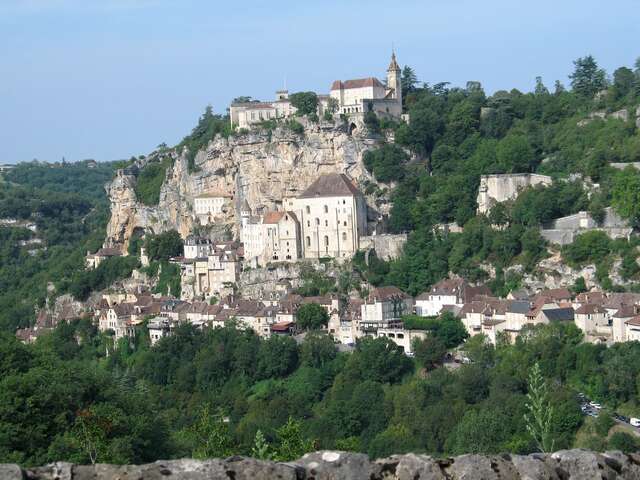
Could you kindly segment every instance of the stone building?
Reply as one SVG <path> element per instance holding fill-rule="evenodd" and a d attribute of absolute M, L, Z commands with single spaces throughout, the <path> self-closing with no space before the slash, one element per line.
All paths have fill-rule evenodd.
<path fill-rule="evenodd" d="M 376 335 L 379 329 L 402 328 L 402 316 L 413 312 L 413 298 L 394 286 L 378 287 L 370 293 L 361 306 L 361 316 L 358 330 L 360 335 Z"/>
<path fill-rule="evenodd" d="M 230 120 L 232 125 L 241 128 L 248 128 L 252 125 L 269 120 L 290 117 L 296 112 L 296 108 L 292 106 L 289 98 L 289 94 L 287 90 L 280 90 L 276 92 L 276 99 L 271 102 L 264 102 L 254 101 L 238 103 L 232 103 L 229 109 Z"/>
<path fill-rule="evenodd" d="M 223 192 L 209 192 L 198 195 L 194 199 L 194 215 L 199 221 L 201 225 L 206 225 L 214 222 L 214 219 L 221 217 L 225 214 L 228 207 L 230 207 L 232 196 Z"/>
<path fill-rule="evenodd" d="M 330 92 L 330 98 L 337 100 L 338 112 L 342 114 L 363 113 L 372 111 L 381 116 L 401 117 L 402 113 L 402 103 L 401 70 L 396 60 L 395 52 L 393 52 L 387 71 L 386 85 L 376 78 L 371 77 L 341 81 L 337 80 L 333 82 Z"/>
<path fill-rule="evenodd" d="M 318 108 L 317 113 L 320 117 L 328 106 L 331 99 L 336 103 L 337 113 L 342 114 L 363 114 L 371 110 L 380 116 L 395 117 L 400 118 L 402 114 L 402 102 L 401 69 L 397 62 L 395 54 L 393 52 L 387 71 L 386 84 L 374 77 L 369 77 L 342 81 L 338 79 L 332 83 L 329 95 L 318 94 Z M 269 102 L 252 101 L 232 103 L 229 109 L 231 125 L 240 128 L 246 128 L 264 121 L 287 118 L 295 114 L 297 109 L 292 105 L 287 90 L 276 91 L 276 100 Z"/>
<path fill-rule="evenodd" d="M 272 211 L 260 216 L 252 216 L 250 208 L 245 200 L 241 212 L 241 228 L 240 237 L 244 247 L 244 258 L 253 265 L 263 265 L 270 262 L 294 262 L 302 258 L 301 235 L 300 224 L 295 213 L 288 211 L 280 212 Z"/>
<path fill-rule="evenodd" d="M 490 295 L 492 291 L 486 286 L 480 286 L 476 287 L 472 286 L 462 278 L 453 278 L 451 279 L 445 279 L 433 285 L 431 289 L 417 296 L 415 302 L 415 308 L 416 314 L 424 317 L 439 315 L 444 307 L 449 306 L 454 306 L 461 307 L 466 303 L 471 302 L 476 295 Z"/>
<path fill-rule="evenodd" d="M 366 235 L 367 208 L 364 197 L 350 179 L 344 174 L 332 173 L 321 176 L 298 197 L 284 200 L 285 210 L 294 212 L 300 224 L 302 239 L 302 249 L 304 258 L 315 258 L 330 257 L 338 259 L 351 257 L 359 248 L 360 237 Z"/>
<path fill-rule="evenodd" d="M 479 215 L 488 213 L 493 206 L 498 203 L 517 198 L 520 191 L 528 187 L 538 185 L 551 185 L 553 179 L 548 176 L 535 174 L 524 173 L 520 174 L 504 174 L 482 175 L 480 179 L 480 185 L 477 199 Z"/>
<path fill-rule="evenodd" d="M 183 257 L 175 259 L 181 270 L 181 285 L 182 297 L 186 299 L 197 297 L 207 298 L 224 295 L 231 292 L 234 284 L 238 281 L 241 269 L 241 261 L 238 244 L 233 242 L 214 243 L 207 239 L 189 237 L 185 243 Z"/>
<path fill-rule="evenodd" d="M 93 269 L 97 268 L 103 261 L 109 258 L 123 256 L 120 250 L 116 248 L 101 248 L 94 254 L 87 252 L 85 263 L 87 269 Z"/>
<path fill-rule="evenodd" d="M 605 232 L 612 239 L 624 238 L 628 239 L 632 233 L 633 229 L 627 221 L 619 216 L 612 207 L 607 207 L 601 223 L 596 222 L 589 212 L 583 211 L 565 217 L 559 218 L 544 226 L 540 233 L 543 238 L 549 242 L 564 245 L 572 243 L 577 235 L 589 231 L 596 230 Z"/>

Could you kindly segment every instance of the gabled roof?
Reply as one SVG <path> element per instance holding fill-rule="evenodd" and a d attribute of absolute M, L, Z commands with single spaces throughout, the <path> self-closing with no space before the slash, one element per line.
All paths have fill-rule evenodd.
<path fill-rule="evenodd" d="M 635 306 L 633 305 L 622 305 L 616 312 L 613 316 L 615 318 L 630 318 L 635 316 L 638 312 Z"/>
<path fill-rule="evenodd" d="M 603 314 L 607 313 L 606 309 L 605 309 L 599 305 L 595 304 L 585 304 L 576 309 L 575 312 L 577 314 Z"/>
<path fill-rule="evenodd" d="M 398 288 L 394 286 L 387 286 L 385 287 L 380 287 L 376 288 L 370 293 L 368 298 L 370 302 L 381 301 L 386 301 L 394 299 L 406 299 L 411 297 Z"/>
<path fill-rule="evenodd" d="M 358 196 L 362 194 L 349 178 L 345 174 L 331 173 L 322 175 L 315 180 L 298 198 L 334 197 L 335 196 Z"/>
<path fill-rule="evenodd" d="M 536 295 L 536 298 L 541 297 L 546 297 L 556 301 L 567 299 L 571 299 L 572 295 L 570 291 L 566 288 L 559 288 L 553 289 L 544 290 L 540 292 Z"/>
<path fill-rule="evenodd" d="M 359 79 L 354 79 L 343 81 L 337 80 L 332 83 L 331 90 L 351 89 L 371 87 L 375 87 L 386 88 L 377 78 L 371 77 Z"/>

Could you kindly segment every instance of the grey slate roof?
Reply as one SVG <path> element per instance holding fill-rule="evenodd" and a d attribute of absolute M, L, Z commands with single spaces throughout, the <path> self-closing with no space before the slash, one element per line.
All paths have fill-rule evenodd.
<path fill-rule="evenodd" d="M 550 321 L 574 321 L 574 312 L 573 308 L 569 307 L 567 308 L 559 308 L 543 310 L 543 312 Z"/>

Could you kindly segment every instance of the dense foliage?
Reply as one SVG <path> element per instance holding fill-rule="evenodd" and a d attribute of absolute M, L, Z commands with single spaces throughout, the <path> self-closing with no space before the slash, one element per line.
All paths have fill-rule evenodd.
<path fill-rule="evenodd" d="M 36 226 L 36 232 L 20 227 L 0 226 L 0 330 L 14 331 L 17 326 L 26 326 L 35 319 L 36 308 L 43 305 L 46 298 L 53 294 L 46 289 L 49 282 L 56 287 L 56 293 L 64 293 L 81 286 L 76 281 L 84 268 L 84 256 L 87 251 L 95 252 L 102 244 L 109 212 L 104 186 L 111 178 L 118 163 L 98 163 L 87 161 L 78 163 L 46 164 L 36 162 L 19 164 L 0 179 L 0 218 L 13 218 Z M 43 243 L 28 243 L 39 240 Z"/>
<path fill-rule="evenodd" d="M 446 352 L 446 340 L 455 338 L 444 331 L 426 338 L 413 361 L 387 339 L 363 339 L 352 353 L 339 353 L 328 336 L 311 332 L 300 346 L 292 338 L 276 336 L 264 341 L 251 332 L 228 327 L 201 332 L 186 324 L 151 348 L 144 333 L 131 343 L 123 339 L 114 351 L 111 338 L 84 322 L 62 325 L 33 345 L 22 345 L 10 335 L 0 335 L 0 462 L 15 461 L 30 465 L 57 460 L 111 462 L 143 462 L 161 458 L 195 456 L 199 458 L 242 453 L 287 460 L 316 448 L 338 448 L 367 452 L 375 457 L 416 450 L 435 455 L 467 453 L 530 452 L 538 448 L 524 425 L 530 367 L 537 362 L 553 406 L 551 434 L 556 448 L 570 447 L 583 440 L 575 435 L 583 423 L 576 392 L 581 391 L 609 406 L 632 415 L 638 411 L 636 378 L 640 378 L 640 343 L 635 342 L 609 347 L 581 343 L 581 333 L 572 325 L 557 324 L 533 328 L 513 345 L 501 342 L 494 348 L 475 336 L 463 348 L 471 362 L 451 371 L 432 359 L 434 351 Z M 607 449 L 607 428 L 604 424 L 593 433 Z M 630 440 L 618 436 L 609 441 L 628 449 Z"/>
<path fill-rule="evenodd" d="M 487 278 L 485 264 L 491 264 L 500 272 L 518 262 L 531 272 L 547 250 L 537 230 L 554 219 L 587 209 L 598 222 L 603 220 L 606 206 L 611 205 L 636 224 L 640 217 L 637 198 L 640 172 L 629 168 L 619 174 L 609 163 L 640 161 L 640 136 L 634 122 L 633 112 L 640 101 L 640 62 L 632 70 L 626 67 L 616 70 L 611 84 L 591 56 L 576 60 L 572 80 L 573 90 L 568 91 L 558 81 L 552 93 L 538 76 L 533 92 L 498 91 L 488 98 L 478 82 L 469 82 L 465 88 L 450 87 L 447 83 L 419 86 L 414 72 L 408 67 L 402 73 L 409 83 L 405 86 L 405 109 L 411 121 L 394 126 L 395 144 L 386 144 L 364 155 L 365 168 L 380 182 L 396 182 L 390 196 L 393 203 L 388 221 L 391 232 L 410 232 L 403 256 L 391 264 L 375 259 L 372 265 L 359 267 L 373 284 L 394 284 L 413 294 L 419 293 L 452 271 L 474 280 Z M 476 198 L 481 174 L 528 172 L 552 175 L 555 180 L 553 186 L 529 188 L 515 201 L 497 205 L 486 218 L 476 216 Z M 448 234 L 440 225 L 453 222 L 465 229 L 463 234 Z M 605 118 L 609 112 L 627 108 L 629 119 Z M 590 191 L 582 185 L 585 178 L 599 183 L 599 189 Z M 495 291 L 503 292 L 506 279 L 498 278 Z"/>
<path fill-rule="evenodd" d="M 228 116 L 215 115 L 211 106 L 209 104 L 206 108 L 197 125 L 192 131 L 190 135 L 186 136 L 178 146 L 178 148 L 186 149 L 189 173 L 196 171 L 195 158 L 197 152 L 205 147 L 218 133 L 226 137 L 230 135 L 232 130 Z"/>

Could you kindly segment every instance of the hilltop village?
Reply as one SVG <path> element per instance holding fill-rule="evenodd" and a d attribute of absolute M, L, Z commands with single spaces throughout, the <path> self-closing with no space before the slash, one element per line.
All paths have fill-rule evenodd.
<path fill-rule="evenodd" d="M 18 338 L 30 342 L 68 316 L 90 315 L 101 331 L 113 333 L 115 340 L 136 336 L 142 327 L 148 330 L 152 345 L 173 332 L 180 324 L 189 323 L 200 328 L 215 328 L 231 324 L 242 329 L 252 329 L 260 336 L 305 334 L 296 314 L 307 305 L 316 304 L 326 313 L 321 326 L 337 343 L 349 347 L 365 336 L 387 338 L 412 355 L 414 340 L 427 338 L 430 329 L 419 318 L 458 318 L 469 336 L 484 334 L 492 344 L 502 339 L 512 341 L 531 326 L 556 322 L 573 322 L 590 342 L 609 344 L 640 339 L 640 294 L 593 291 L 577 294 L 564 287 L 550 288 L 543 282 L 512 291 L 502 298 L 493 295 L 489 285 L 452 275 L 413 297 L 394 285 L 377 287 L 364 283 L 344 292 L 310 296 L 297 294 L 301 281 L 297 269 L 301 264 L 321 273 L 351 262 L 355 255 L 364 253 L 365 263 L 371 253 L 389 261 L 399 256 L 408 236 L 385 232 L 384 211 L 361 191 L 355 176 L 366 174 L 365 170 L 333 168 L 321 173 L 307 175 L 289 187 L 277 195 L 251 194 L 257 187 L 249 183 L 243 186 L 238 172 L 233 182 L 212 183 L 209 176 L 197 181 L 197 190 L 186 196 L 186 207 L 171 216 L 186 218 L 187 230 L 181 227 L 182 251 L 168 260 L 179 276 L 179 293 L 152 294 L 153 284 L 148 280 L 134 281 L 99 295 L 90 303 L 73 306 L 67 314 L 42 310 L 34 326 L 17 331 Z M 373 77 L 333 82 L 329 95 L 317 95 L 316 115 L 335 114 L 348 119 L 348 143 L 367 137 L 367 115 L 395 122 L 410 122 L 409 115 L 403 114 L 401 70 L 393 53 L 384 83 Z M 123 237 L 111 233 L 104 247 L 86 256 L 86 269 L 97 269 L 104 261 L 130 253 L 135 234 L 140 242 L 138 254 L 143 271 L 151 263 L 143 238 L 155 229 L 133 225 L 163 212 L 139 214 L 145 207 L 138 208 L 135 219 L 123 218 L 117 210 L 137 200 L 123 201 L 123 193 L 140 172 L 136 165 L 120 170 L 112 184 L 112 219 L 108 229 L 129 233 Z M 558 247 L 571 244 L 580 233 L 602 231 L 611 239 L 629 239 L 633 232 L 631 225 L 608 206 L 601 219 L 595 220 L 590 212 L 583 211 L 546 223 L 540 230 L 541 237 Z M 564 182 L 539 173 L 482 174 L 477 192 L 477 215 L 489 215 L 497 205 L 515 201 L 523 191 Z M 266 122 L 296 119 L 296 108 L 284 89 L 273 102 L 235 101 L 228 110 L 233 129 L 260 131 Z M 456 222 L 434 227 L 445 234 L 464 231 Z M 216 227 L 227 226 L 227 238 L 222 238 Z M 322 172 L 322 159 L 317 168 Z"/>

